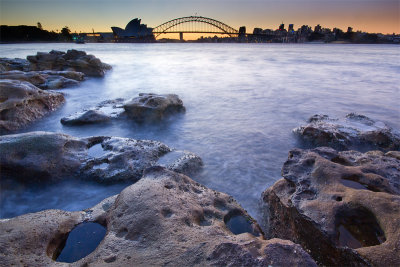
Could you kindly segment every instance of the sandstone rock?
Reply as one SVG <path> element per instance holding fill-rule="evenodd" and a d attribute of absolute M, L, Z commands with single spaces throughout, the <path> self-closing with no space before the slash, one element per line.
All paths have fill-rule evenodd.
<path fill-rule="evenodd" d="M 23 82 L 12 80 L 0 80 L 0 133 L 4 133 L 16 130 L 54 110 L 62 104 L 65 100 L 63 95 L 59 93 L 44 91 L 27 82 Z"/>
<path fill-rule="evenodd" d="M 120 99 L 110 100 L 104 101 L 96 106 L 71 115 L 67 117 L 61 118 L 61 123 L 67 125 L 80 125 L 87 124 L 100 123 L 108 121 L 112 119 L 118 118 L 124 111 L 123 106 L 124 99 L 118 98 Z"/>
<path fill-rule="evenodd" d="M 41 89 L 59 89 L 67 87 L 73 87 L 79 85 L 79 81 L 72 79 L 66 78 L 60 75 L 51 75 L 45 72 L 40 72 L 32 71 L 28 72 L 18 71 L 10 71 L 6 72 L 0 72 L 0 79 L 8 79 L 13 80 L 24 81 L 29 82 Z M 69 72 L 64 76 L 74 76 L 70 73 L 77 73 L 77 77 L 73 78 L 79 78 L 79 72 Z M 53 72 L 56 73 L 58 72 Z"/>
<path fill-rule="evenodd" d="M 139 122 L 147 122 L 158 121 L 170 115 L 181 112 L 185 111 L 182 100 L 178 96 L 173 94 L 159 95 L 150 93 L 150 94 L 141 93 L 138 97 L 134 98 L 125 104 L 124 108 L 128 116 L 135 120 Z"/>
<path fill-rule="evenodd" d="M 295 149 L 290 151 L 288 159 L 283 166 L 282 173 L 284 178 L 263 193 L 264 213 L 264 223 L 267 230 L 267 236 L 288 239 L 300 244 L 310 252 L 314 259 L 323 265 L 332 266 L 367 266 L 371 264 L 375 266 L 400 266 L 400 249 L 399 245 L 400 233 L 400 160 L 385 155 L 381 152 L 375 151 L 364 153 L 349 151 L 338 152 L 332 148 L 323 147 L 310 150 Z"/>
<path fill-rule="evenodd" d="M 308 120 L 309 124 L 294 129 L 293 131 L 303 140 L 316 146 L 329 146 L 341 150 L 345 150 L 357 148 L 361 146 L 365 147 L 369 150 L 373 149 L 377 149 L 385 151 L 400 149 L 400 134 L 382 122 L 377 122 L 365 116 L 352 113 L 350 113 L 343 119 L 332 119 L 325 115 L 315 115 Z"/>
<path fill-rule="evenodd" d="M 30 82 L 32 84 L 38 87 L 46 82 L 46 77 L 43 75 L 37 72 L 26 72 L 15 70 L 14 71 L 0 72 L 0 79 L 6 79 L 22 81 Z"/>
<path fill-rule="evenodd" d="M 97 222 L 107 227 L 106 235 L 94 251 L 85 257 L 68 266 L 239 266 L 316 266 L 315 262 L 300 246 L 288 241 L 278 239 L 264 240 L 259 227 L 249 215 L 228 195 L 206 188 L 183 175 L 158 167 L 150 168 L 140 181 L 126 188 L 116 197 L 108 198 L 91 209 L 80 212 L 67 212 L 52 210 L 28 214 L 6 220 L 0 220 L 0 262 L 7 266 L 15 265 L 32 266 L 63 266 L 63 263 L 54 261 L 62 248 L 69 232 L 77 225 L 85 221 Z M 238 228 L 247 228 L 242 232 L 234 234 L 229 225 L 234 216 L 244 219 L 245 225 Z"/>
<path fill-rule="evenodd" d="M 88 55 L 83 51 L 72 50 L 68 50 L 67 53 L 59 51 L 52 51 L 48 53 L 38 52 L 36 56 L 28 56 L 27 58 L 31 65 L 30 66 L 31 70 L 37 70 L 41 71 L 45 70 L 62 71 L 72 71 L 81 72 L 88 76 L 103 77 L 107 70 L 111 69 L 111 66 L 107 64 L 101 62 L 99 59 L 92 55 Z"/>
<path fill-rule="evenodd" d="M 136 181 L 141 178 L 143 172 L 146 168 L 156 165 L 159 158 L 173 150 L 161 142 L 146 140 L 138 140 L 126 138 L 110 137 L 100 137 L 76 138 L 65 134 L 45 132 L 32 132 L 28 133 L 0 136 L 0 163 L 2 176 L 20 180 L 24 182 L 51 181 L 74 178 L 91 179 L 102 182 L 113 182 L 123 180 Z M 197 155 L 190 158 L 185 154 L 173 161 L 170 168 L 183 173 L 189 173 L 202 168 L 202 161 Z"/>
<path fill-rule="evenodd" d="M 27 60 L 18 58 L 11 59 L 9 58 L 0 58 L 0 71 L 10 71 L 15 70 L 24 71 L 28 71 L 30 67 L 30 63 Z"/>
<path fill-rule="evenodd" d="M 45 70 L 43 71 L 38 71 L 38 73 L 50 76 L 61 76 L 65 78 L 77 81 L 83 81 L 85 78 L 85 74 L 81 72 L 73 71 L 59 71 Z"/>
<path fill-rule="evenodd" d="M 88 124 L 105 122 L 110 121 L 111 117 L 107 115 L 100 111 L 94 110 L 89 110 L 84 112 L 67 117 L 61 119 L 61 123 L 65 125 L 77 125 Z"/>

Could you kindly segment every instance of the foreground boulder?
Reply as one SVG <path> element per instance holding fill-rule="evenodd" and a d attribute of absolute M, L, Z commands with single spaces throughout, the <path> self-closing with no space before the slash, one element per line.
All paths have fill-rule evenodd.
<path fill-rule="evenodd" d="M 303 140 L 316 146 L 327 146 L 341 150 L 345 150 L 363 147 L 369 150 L 376 149 L 384 151 L 396 150 L 400 150 L 400 134 L 382 122 L 377 122 L 365 116 L 352 113 L 350 113 L 343 119 L 332 119 L 325 115 L 314 115 L 309 119 L 308 124 L 294 129 L 293 131 Z"/>
<path fill-rule="evenodd" d="M 30 70 L 37 71 L 51 70 L 56 71 L 72 71 L 81 72 L 88 76 L 100 77 L 104 76 L 106 71 L 111 69 L 111 66 L 107 64 L 101 62 L 99 59 L 92 55 L 88 55 L 83 51 L 73 50 L 69 50 L 65 53 L 66 52 L 52 50 L 51 52 L 47 53 L 42 52 L 38 52 L 36 56 L 28 56 L 27 59 L 30 63 Z"/>
<path fill-rule="evenodd" d="M 64 266 L 63 263 L 54 261 L 62 254 L 68 234 L 79 224 L 85 221 L 94 222 L 104 225 L 107 229 L 104 237 L 92 253 L 82 258 L 73 259 L 70 266 L 270 266 L 316 266 L 315 262 L 300 246 L 288 241 L 278 239 L 264 240 L 259 227 L 249 215 L 230 196 L 207 188 L 195 182 L 186 176 L 157 167 L 150 168 L 140 181 L 128 187 L 117 196 L 108 198 L 91 209 L 80 212 L 66 212 L 59 210 L 49 210 L 24 215 L 6 220 L 0 220 L 0 261 L 7 266 L 17 265 L 30 266 Z M 85 238 L 79 235 L 76 242 L 85 241 L 78 238 Z M 73 251 L 69 256 L 80 251 Z"/>
<path fill-rule="evenodd" d="M 14 70 L 15 71 L 0 72 L 0 79 L 8 79 L 13 80 L 24 81 L 29 82 L 41 89 L 58 89 L 77 86 L 79 85 L 79 81 L 83 81 L 84 74 L 79 72 L 67 71 L 34 71 L 26 72 Z M 70 76 L 72 78 L 66 78 Z"/>
<path fill-rule="evenodd" d="M 367 266 L 371 264 L 375 266 L 400 266 L 400 162 L 395 153 L 388 152 L 386 155 L 379 151 L 364 153 L 353 151 L 338 152 L 332 148 L 323 147 L 310 150 L 295 149 L 290 151 L 288 159 L 283 166 L 282 173 L 284 178 L 277 182 L 263 193 L 264 213 L 264 223 L 267 230 L 267 236 L 288 239 L 300 244 L 310 252 L 314 259 L 323 265 L 332 266 Z"/>
<path fill-rule="evenodd" d="M 138 97 L 134 98 L 128 102 L 124 104 L 124 108 L 127 115 L 131 118 L 139 122 L 147 122 L 158 121 L 170 115 L 186 111 L 185 110 L 182 100 L 175 94 L 171 94 L 161 95 L 149 93 L 150 94 L 142 93 Z"/>
<path fill-rule="evenodd" d="M 23 82 L 12 80 L 0 80 L 0 133 L 4 133 L 18 129 L 54 110 L 60 106 L 65 100 L 64 96 L 60 93 L 44 91 L 27 82 Z"/>
<path fill-rule="evenodd" d="M 45 132 L 28 132 L 30 133 L 0 136 L 0 163 L 2 176 L 20 180 L 24 182 L 53 181 L 72 178 L 91 179 L 102 182 L 113 182 L 123 180 L 138 181 L 146 168 L 156 165 L 162 165 L 179 172 L 189 174 L 197 171 L 201 168 L 203 163 L 197 155 L 187 151 L 178 157 L 157 164 L 158 160 L 174 150 L 160 142 L 147 140 L 139 140 L 115 137 L 100 137 L 76 138 L 65 134 Z"/>

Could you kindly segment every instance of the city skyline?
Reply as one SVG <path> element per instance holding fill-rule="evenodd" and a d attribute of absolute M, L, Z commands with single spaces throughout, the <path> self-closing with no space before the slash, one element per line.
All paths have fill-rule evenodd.
<path fill-rule="evenodd" d="M 111 26 L 123 27 L 132 19 L 136 17 L 141 18 L 143 23 L 151 27 L 155 27 L 164 22 L 182 16 L 198 15 L 217 19 L 237 29 L 241 26 L 246 26 L 249 32 L 256 27 L 267 29 L 276 29 L 282 21 L 285 25 L 295 24 L 295 30 L 303 25 L 314 26 L 319 24 L 323 27 L 330 28 L 336 27 L 346 30 L 349 25 L 356 31 L 360 30 L 370 32 L 388 34 L 400 32 L 399 2 L 391 0 L 351 0 L 347 1 L 339 0 L 334 1 L 322 0 L 264 0 L 252 0 L 248 1 L 238 0 L 230 1 L 226 0 L 206 1 L 189 0 L 185 1 L 177 0 L 164 1 L 160 0 L 139 1 L 117 0 L 113 1 L 99 0 L 72 0 L 67 2 L 59 0 L 0 0 L 0 25 L 35 25 L 39 21 L 45 30 L 59 30 L 66 25 L 74 32 L 111 32 Z"/>

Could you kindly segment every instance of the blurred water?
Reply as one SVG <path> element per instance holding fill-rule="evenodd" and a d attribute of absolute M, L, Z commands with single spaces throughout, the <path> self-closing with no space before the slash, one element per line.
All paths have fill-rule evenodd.
<path fill-rule="evenodd" d="M 90 79 L 82 83 L 80 87 L 60 90 L 66 94 L 67 102 L 62 108 L 20 132 L 40 130 L 62 132 L 76 136 L 104 135 L 159 140 L 174 148 L 191 151 L 200 155 L 205 163 L 204 171 L 192 178 L 209 187 L 232 195 L 253 216 L 258 217 L 257 207 L 261 192 L 280 178 L 280 171 L 290 149 L 299 145 L 290 130 L 302 124 L 312 115 L 322 112 L 336 118 L 351 112 L 357 112 L 387 123 L 393 127 L 400 128 L 400 53 L 399 46 L 387 45 L 261 44 L 15 44 L 0 46 L 0 57 L 25 57 L 41 51 L 76 49 L 85 50 L 114 67 L 103 79 Z M 60 118 L 108 99 L 136 97 L 140 92 L 175 93 L 181 97 L 187 109 L 186 114 L 166 123 L 152 126 L 139 126 L 129 121 L 113 122 L 108 125 L 69 127 L 60 124 Z M 108 186 L 68 181 L 43 188 L 3 189 L 0 206 L 2 218 L 50 208 L 58 208 L 68 210 L 78 210 L 91 207 L 102 199 L 121 190 L 127 184 Z"/>

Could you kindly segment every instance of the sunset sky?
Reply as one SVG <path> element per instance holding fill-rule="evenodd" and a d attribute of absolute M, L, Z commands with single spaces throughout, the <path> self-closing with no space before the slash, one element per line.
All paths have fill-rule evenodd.
<path fill-rule="evenodd" d="M 150 27 L 154 27 L 168 20 L 184 16 L 197 15 L 213 18 L 221 21 L 237 29 L 241 26 L 246 26 L 249 33 L 255 27 L 276 29 L 281 22 L 287 24 L 294 23 L 296 29 L 305 24 L 313 27 L 317 24 L 329 28 L 338 27 L 346 30 L 349 25 L 356 30 L 385 33 L 400 33 L 400 8 L 398 0 L 249 0 L 150 0 L 142 1 L 130 0 L 0 0 L 0 24 L 5 25 L 35 25 L 40 21 L 45 30 L 59 30 L 66 25 L 74 32 L 89 32 L 93 29 L 97 32 L 111 32 L 110 26 L 125 27 L 130 20 L 137 17 Z"/>

